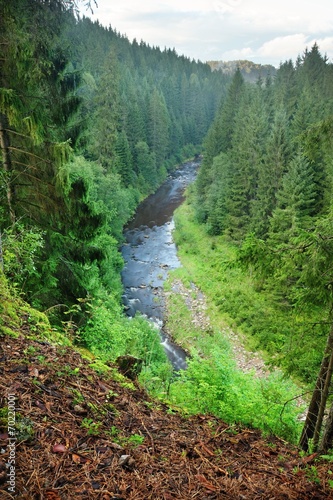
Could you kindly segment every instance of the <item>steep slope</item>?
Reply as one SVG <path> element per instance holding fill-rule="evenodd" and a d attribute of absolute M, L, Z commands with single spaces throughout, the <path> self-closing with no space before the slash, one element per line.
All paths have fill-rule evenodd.
<path fill-rule="evenodd" d="M 256 430 L 227 425 L 209 414 L 188 418 L 149 397 L 136 383 L 118 373 L 116 369 L 81 355 L 61 336 L 56 337 L 49 329 L 45 318 L 9 296 L 5 288 L 1 288 L 1 305 L 0 384 L 1 398 L 0 421 L 0 498 L 64 500 L 85 499 L 125 500 L 170 499 L 312 499 L 333 498 L 329 484 L 330 466 L 313 455 L 301 458 L 297 449 L 272 436 L 266 439 Z M 10 488 L 7 462 L 12 464 L 11 477 L 16 492 Z"/>

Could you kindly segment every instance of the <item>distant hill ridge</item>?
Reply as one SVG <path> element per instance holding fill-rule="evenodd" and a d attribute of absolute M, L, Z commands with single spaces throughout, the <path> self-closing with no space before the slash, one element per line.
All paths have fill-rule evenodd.
<path fill-rule="evenodd" d="M 256 82 L 259 77 L 266 78 L 268 75 L 273 76 L 276 74 L 277 69 L 273 66 L 268 64 L 264 65 L 258 64 L 251 61 L 245 60 L 237 60 L 233 61 L 207 61 L 213 71 L 220 71 L 225 74 L 233 75 L 238 67 L 245 80 L 251 82 Z"/>

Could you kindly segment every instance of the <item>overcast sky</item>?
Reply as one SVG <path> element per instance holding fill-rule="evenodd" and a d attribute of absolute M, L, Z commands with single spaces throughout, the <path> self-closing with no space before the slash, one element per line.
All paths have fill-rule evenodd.
<path fill-rule="evenodd" d="M 272 64 L 277 67 L 286 60 L 294 60 L 316 41 L 322 54 L 326 54 L 333 63 L 333 0 L 151 0 L 97 0 L 98 7 L 94 9 L 94 15 L 85 10 L 81 11 L 94 20 L 98 19 L 102 25 L 109 26 L 128 37 L 131 42 L 135 37 L 139 43 L 142 40 L 152 46 L 175 48 L 178 54 L 203 61 L 212 60 L 225 60 L 246 59 L 263 64 Z"/>

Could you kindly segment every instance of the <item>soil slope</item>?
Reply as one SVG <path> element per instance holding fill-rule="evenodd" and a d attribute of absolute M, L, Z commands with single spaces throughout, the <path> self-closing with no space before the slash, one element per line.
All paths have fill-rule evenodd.
<path fill-rule="evenodd" d="M 89 360 L 83 358 L 70 347 L 56 346 L 38 336 L 27 315 L 21 317 L 20 327 L 16 331 L 17 337 L 3 333 L 0 339 L 0 498 L 63 500 L 92 499 L 117 500 L 258 499 L 314 499 L 333 498 L 333 490 L 330 486 L 331 468 L 329 463 L 321 461 L 314 455 L 301 458 L 297 449 L 274 437 L 263 438 L 257 430 L 225 425 L 223 421 L 207 415 L 186 418 L 165 405 L 150 399 L 137 383 L 120 376 L 113 367 L 101 374 L 101 364 L 94 363 L 100 370 L 93 369 Z M 7 463 L 12 455 L 10 450 L 6 412 L 8 394 L 15 394 L 15 493 L 9 491 Z"/>

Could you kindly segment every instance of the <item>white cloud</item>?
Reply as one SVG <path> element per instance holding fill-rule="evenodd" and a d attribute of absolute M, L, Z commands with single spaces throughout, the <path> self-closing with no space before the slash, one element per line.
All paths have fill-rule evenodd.
<path fill-rule="evenodd" d="M 301 33 L 296 34 L 282 37 L 277 37 L 264 43 L 258 50 L 257 53 L 261 58 L 273 59 L 275 60 L 278 58 L 283 61 L 287 59 L 293 58 L 293 59 L 303 52 L 307 44 L 307 37 Z"/>
<path fill-rule="evenodd" d="M 323 55 L 327 52 L 327 56 L 332 59 L 333 55 L 333 37 L 329 37 L 322 39 L 313 39 L 301 33 L 275 38 L 264 43 L 257 51 L 257 56 L 264 60 L 265 59 L 274 60 L 277 62 L 278 58 L 282 62 L 288 59 L 296 59 L 298 55 L 302 55 L 307 47 L 309 50 L 316 42 L 319 47 L 320 51 Z"/>
<path fill-rule="evenodd" d="M 222 55 L 222 59 L 226 61 L 231 60 L 240 60 L 251 59 L 255 54 L 253 50 L 249 47 L 248 47 L 243 48 L 238 50 L 236 49 L 224 52 Z"/>
<path fill-rule="evenodd" d="M 315 39 L 313 39 L 309 46 L 311 46 L 316 42 L 319 47 L 321 53 L 326 53 L 330 63 L 333 63 L 333 36 L 329 37 L 327 37 Z"/>
<path fill-rule="evenodd" d="M 329 58 L 333 58 L 333 11 L 330 0 L 287 0 L 277 2 L 258 0 L 143 0 L 139 3 L 135 0 L 98 0 L 98 6 L 93 17 L 106 26 L 110 25 L 119 32 L 127 35 L 130 40 L 134 38 L 155 46 L 175 48 L 178 53 L 203 61 L 215 59 L 252 59 L 257 62 L 277 65 L 287 59 L 296 59 L 297 55 L 302 54 L 306 47 L 311 47 L 316 40 L 321 52 L 326 52 Z"/>

